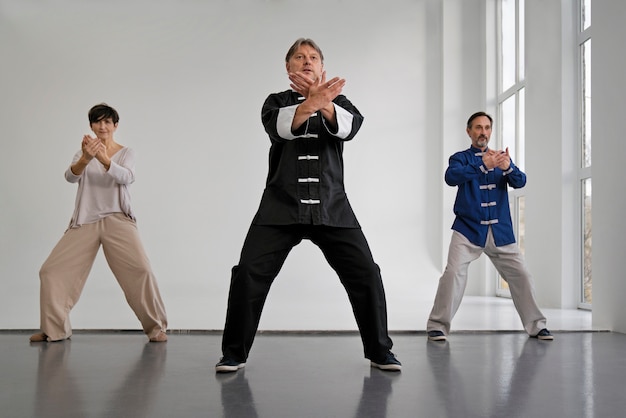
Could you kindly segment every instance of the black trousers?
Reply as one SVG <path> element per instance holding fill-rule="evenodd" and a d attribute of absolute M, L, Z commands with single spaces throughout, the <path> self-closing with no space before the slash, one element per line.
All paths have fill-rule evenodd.
<path fill-rule="evenodd" d="M 319 247 L 332 268 L 336 271 L 351 303 L 364 347 L 364 356 L 374 361 L 382 361 L 392 346 L 392 341 L 388 335 L 387 322 L 386 300 L 379 267 L 374 261 L 368 244 L 360 229 L 307 225 L 269 226 L 259 226 L 253 224 L 249 230 L 243 246 L 239 264 L 233 267 L 222 344 L 223 356 L 245 363 L 255 337 L 264 304 L 272 283 L 282 267 L 290 250 L 304 239 L 308 239 Z"/>

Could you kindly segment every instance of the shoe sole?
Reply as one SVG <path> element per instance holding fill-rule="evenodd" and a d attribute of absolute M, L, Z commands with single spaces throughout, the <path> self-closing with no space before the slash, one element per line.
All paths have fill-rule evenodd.
<path fill-rule="evenodd" d="M 245 363 L 240 363 L 239 365 L 233 366 L 224 365 L 216 366 L 216 372 L 219 373 L 226 373 L 235 372 L 245 367 Z"/>
<path fill-rule="evenodd" d="M 554 340 L 554 337 L 552 336 L 537 336 L 536 338 L 539 340 L 549 341 Z"/>
<path fill-rule="evenodd" d="M 379 369 L 385 371 L 401 371 L 402 367 L 401 365 L 391 364 L 380 364 L 373 362 L 371 362 L 371 366 Z"/>
<path fill-rule="evenodd" d="M 428 336 L 428 340 L 433 341 L 442 342 L 447 340 L 447 337 L 445 336 L 433 336 L 435 337 Z"/>

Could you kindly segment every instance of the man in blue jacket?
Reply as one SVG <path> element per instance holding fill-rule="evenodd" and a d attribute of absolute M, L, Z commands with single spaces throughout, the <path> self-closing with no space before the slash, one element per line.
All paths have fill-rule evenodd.
<path fill-rule="evenodd" d="M 508 148 L 504 151 L 490 150 L 488 146 L 492 130 L 492 117 L 484 112 L 477 112 L 469 117 L 466 130 L 472 143 L 470 148 L 456 153 L 450 157 L 448 167 L 445 173 L 445 180 L 448 185 L 458 187 L 454 208 L 456 217 L 452 226 L 453 231 L 445 270 L 440 279 L 433 307 L 427 323 L 428 338 L 433 341 L 445 341 L 450 331 L 451 322 L 459 307 L 466 287 L 469 264 L 484 253 L 489 257 L 504 280 L 508 283 L 514 305 L 528 334 L 542 340 L 552 340 L 553 336 L 546 327 L 546 319 L 537 306 L 532 279 L 515 239 L 508 202 L 508 186 L 521 189 L 526 183 L 526 176 L 510 159 Z"/>

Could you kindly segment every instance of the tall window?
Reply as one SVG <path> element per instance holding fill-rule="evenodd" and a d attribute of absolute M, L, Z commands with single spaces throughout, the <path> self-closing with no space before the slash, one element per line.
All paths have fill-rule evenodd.
<path fill-rule="evenodd" d="M 525 158 L 525 115 L 524 111 L 525 107 L 524 40 L 524 0 L 499 0 L 497 13 L 498 33 L 497 49 L 498 53 L 498 101 L 495 127 L 498 133 L 499 143 L 494 146 L 503 149 L 508 148 L 513 162 L 524 172 Z M 509 198 L 513 223 L 520 249 L 524 253 L 524 189 L 509 189 Z M 498 296 L 510 296 L 507 283 L 499 276 L 496 291 Z"/>
<path fill-rule="evenodd" d="M 579 0 L 579 32 L 578 39 L 579 81 L 579 118 L 580 124 L 579 137 L 580 163 L 578 172 L 580 196 L 579 203 L 581 210 L 581 292 L 580 307 L 590 309 L 592 302 L 592 265 L 591 261 L 592 247 L 592 187 L 591 166 L 592 162 L 591 143 L 592 136 L 591 129 L 591 0 Z"/>

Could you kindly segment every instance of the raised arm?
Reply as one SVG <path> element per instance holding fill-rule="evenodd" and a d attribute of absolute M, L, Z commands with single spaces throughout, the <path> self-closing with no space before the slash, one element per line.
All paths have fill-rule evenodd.
<path fill-rule="evenodd" d="M 297 107 L 295 115 L 292 122 L 292 131 L 295 131 L 303 125 L 313 113 L 320 111 L 322 115 L 325 119 L 332 127 L 336 128 L 337 124 L 333 100 L 340 95 L 345 84 L 346 80 L 336 77 L 326 82 L 326 72 L 323 70 L 321 80 L 312 80 L 305 75 L 299 72 L 288 74 L 291 81 L 291 87 L 296 91 L 304 96 L 305 100 Z"/>
<path fill-rule="evenodd" d="M 72 174 L 79 177 L 83 172 L 86 167 L 89 163 L 104 147 L 100 140 L 92 137 L 88 135 L 84 135 L 81 145 L 82 154 L 77 158 L 74 159 L 70 168 Z"/>
<path fill-rule="evenodd" d="M 450 186 L 457 186 L 463 183 L 474 180 L 484 173 L 486 169 L 482 161 L 477 162 L 473 159 L 468 159 L 466 153 L 460 152 L 452 155 L 449 159 L 449 165 L 446 170 L 444 178 L 446 183 Z"/>

